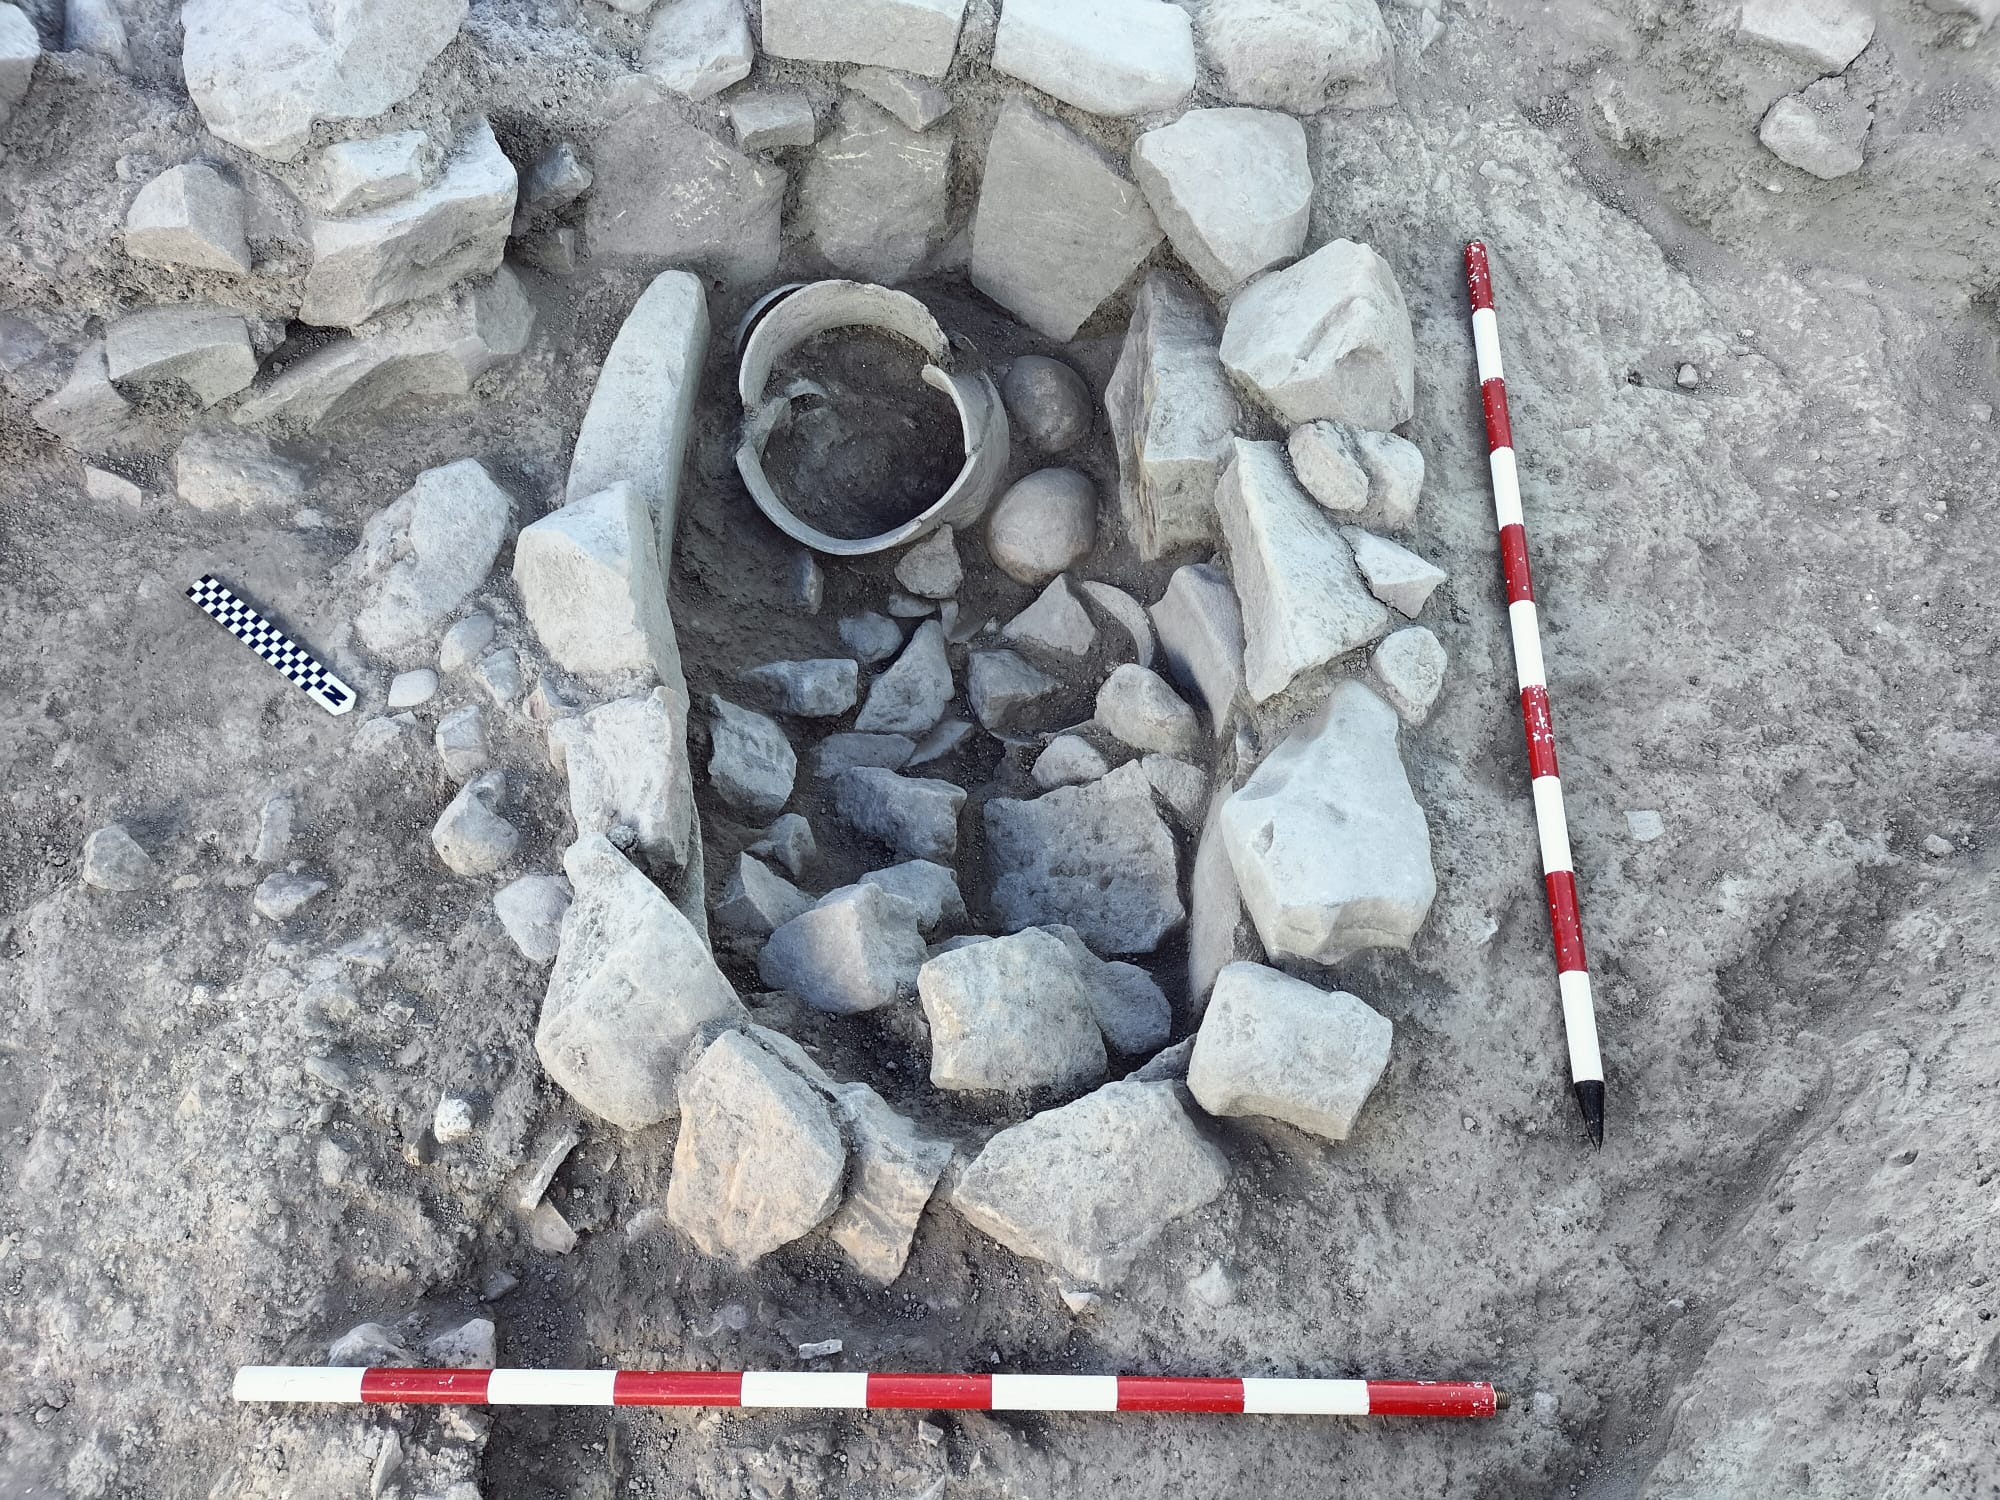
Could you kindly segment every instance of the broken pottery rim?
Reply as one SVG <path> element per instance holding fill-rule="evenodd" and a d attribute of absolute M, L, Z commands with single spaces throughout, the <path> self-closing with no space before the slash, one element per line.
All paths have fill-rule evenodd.
<path fill-rule="evenodd" d="M 785 534 L 813 550 L 833 556 L 854 557 L 880 553 L 919 539 L 943 525 L 968 526 L 982 517 L 998 490 L 1009 460 L 1009 432 L 997 387 L 984 369 L 955 374 L 941 367 L 953 345 L 930 311 L 912 295 L 880 286 L 845 279 L 777 287 L 754 303 L 739 326 L 738 392 L 744 408 L 742 435 L 736 457 L 738 469 L 757 507 Z M 765 389 L 776 360 L 816 333 L 839 327 L 874 327 L 914 342 L 928 357 L 922 381 L 949 396 L 959 415 L 965 459 L 958 474 L 939 499 L 899 526 L 867 538 L 834 537 L 803 520 L 786 505 L 763 470 L 762 455 L 769 436 L 789 415 L 796 386 L 766 400 Z"/>

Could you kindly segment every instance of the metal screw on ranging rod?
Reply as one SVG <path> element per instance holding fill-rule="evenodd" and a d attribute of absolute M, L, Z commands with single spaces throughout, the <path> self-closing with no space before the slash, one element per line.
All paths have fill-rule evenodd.
<path fill-rule="evenodd" d="M 1510 1402 L 1485 1382 L 1335 1379 L 1141 1377 L 1109 1375 L 969 1374 L 891 1374 L 856 1372 L 723 1372 L 413 1368 L 243 1367 L 236 1372 L 232 1394 L 237 1402 L 586 1406 L 624 1406 L 1105 1412 L 1178 1412 L 1258 1415 L 1490 1417 Z"/>
<path fill-rule="evenodd" d="M 1486 247 L 1475 240 L 1464 248 L 1473 335 L 1489 449 L 1489 461 L 1531 779 L 1574 1092 L 1592 1142 L 1602 1146 L 1605 1087 L 1552 724 L 1505 387 Z"/>
<path fill-rule="evenodd" d="M 186 591 L 188 598 L 328 712 L 338 716 L 350 711 L 356 699 L 352 689 L 213 575 L 205 575 Z"/>

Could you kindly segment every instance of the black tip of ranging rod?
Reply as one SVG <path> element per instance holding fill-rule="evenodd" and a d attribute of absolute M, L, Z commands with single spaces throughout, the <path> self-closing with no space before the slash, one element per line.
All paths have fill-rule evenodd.
<path fill-rule="evenodd" d="M 1604 1131 L 1604 1108 L 1605 1086 L 1602 1081 L 1578 1081 L 1573 1084 L 1573 1090 L 1584 1120 L 1587 1132 L 1595 1146 L 1602 1148 Z"/>

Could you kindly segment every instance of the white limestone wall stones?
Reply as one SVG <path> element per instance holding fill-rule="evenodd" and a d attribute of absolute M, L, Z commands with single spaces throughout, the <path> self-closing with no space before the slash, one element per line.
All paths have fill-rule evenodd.
<path fill-rule="evenodd" d="M 1192 23 L 1186 10 L 1161 0 L 1009 0 L 1001 7 L 991 66 L 1084 111 L 1107 116 L 1140 116 L 1174 108 L 1195 88 L 1197 69 Z"/>
<path fill-rule="evenodd" d="M 1173 123 L 1140 135 L 1131 151 L 1134 175 L 1178 256 L 1216 296 L 1225 296 L 1257 273 L 1296 257 L 1304 247 L 1313 188 L 1303 125 L 1292 116 L 1271 111 L 1233 108 L 1189 110 Z"/>
<path fill-rule="evenodd" d="M 405 493 L 366 522 L 353 564 L 368 599 L 354 616 L 356 635 L 370 651 L 393 657 L 432 635 L 486 578 L 511 525 L 513 502 L 476 460 L 466 459 L 421 473 Z"/>

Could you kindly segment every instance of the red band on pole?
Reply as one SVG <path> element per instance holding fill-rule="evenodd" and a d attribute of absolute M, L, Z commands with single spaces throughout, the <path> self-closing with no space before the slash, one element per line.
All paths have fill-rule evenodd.
<path fill-rule="evenodd" d="M 867 1381 L 867 1403 L 869 1407 L 893 1409 L 981 1410 L 990 1409 L 992 1400 L 992 1376 L 985 1374 L 871 1374 Z"/>
<path fill-rule="evenodd" d="M 620 1371 L 615 1374 L 613 1388 L 613 1405 L 658 1406 L 740 1406 L 742 1377 L 739 1372 Z"/>
<path fill-rule="evenodd" d="M 1481 395 L 1490 450 L 1513 447 L 1511 428 L 1504 378 L 1496 377 L 1484 382 L 1481 387 Z"/>
<path fill-rule="evenodd" d="M 1534 598 L 1531 572 L 1524 525 L 1520 523 L 1511 523 L 1500 530 L 1499 536 L 1504 577 L 1509 605 Z"/>
<path fill-rule="evenodd" d="M 490 1369 L 435 1369 L 382 1367 L 368 1369 L 362 1374 L 361 1400 L 365 1402 L 390 1402 L 420 1404 L 483 1404 L 487 1400 Z"/>
<path fill-rule="evenodd" d="M 1544 876 L 1559 973 L 1586 970 L 1586 962 L 1573 871 L 1556 871 Z"/>
<path fill-rule="evenodd" d="M 1370 1415 L 1395 1416 L 1493 1416 L 1497 1409 L 1492 1385 L 1474 1383 L 1382 1380 L 1368 1382 Z"/>
<path fill-rule="evenodd" d="M 1467 244 L 1464 254 L 1471 304 L 1473 310 L 1492 309 L 1493 303 L 1490 273 L 1486 249 L 1483 243 L 1475 241 Z"/>
<path fill-rule="evenodd" d="M 1244 1387 L 1241 1378 L 1188 1378 L 1119 1376 L 1117 1410 L 1240 1413 L 1244 1407 Z"/>
<path fill-rule="evenodd" d="M 1547 688 L 1542 685 L 1533 685 L 1521 691 L 1521 703 L 1527 746 L 1531 780 L 1559 775 Z"/>

